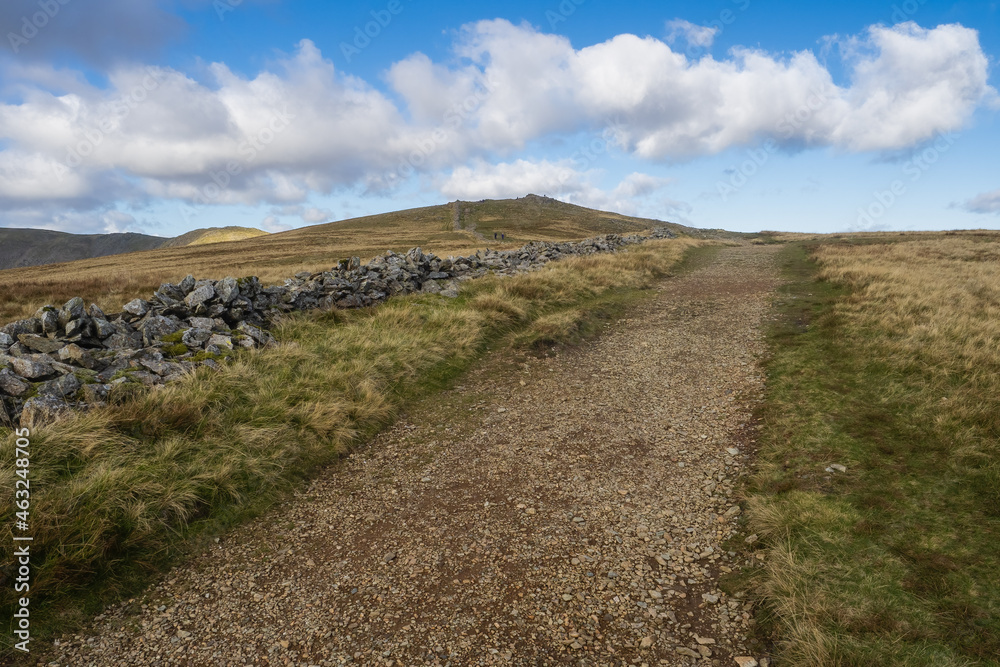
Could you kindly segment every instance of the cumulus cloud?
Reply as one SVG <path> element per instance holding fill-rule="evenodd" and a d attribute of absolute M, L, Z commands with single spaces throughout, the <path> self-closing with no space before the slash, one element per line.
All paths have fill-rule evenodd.
<path fill-rule="evenodd" d="M 709 154 L 773 137 L 787 144 L 833 146 L 854 152 L 903 149 L 963 125 L 977 106 L 997 97 L 988 83 L 988 61 L 980 47 L 977 31 L 958 25 L 944 25 L 928 30 L 909 22 L 892 27 L 874 26 L 862 36 L 851 39 L 845 51 L 851 84 L 840 87 L 812 52 L 802 51 L 784 57 L 746 48 L 733 49 L 723 61 L 708 57 L 693 61 L 658 39 L 625 34 L 589 47 L 574 49 L 567 39 L 495 19 L 467 26 L 457 51 L 498 86 L 476 112 L 482 148 L 521 147 L 529 140 L 553 132 L 571 132 L 603 126 L 612 118 L 620 119 L 622 147 L 650 160 L 674 160 Z M 441 100 L 456 94 L 441 77 L 422 76 L 421 95 Z M 421 67 L 416 61 L 404 61 L 410 70 Z M 434 67 L 425 58 L 423 68 Z"/>
<path fill-rule="evenodd" d="M 640 201 L 664 189 L 673 180 L 637 172 L 629 175 L 608 191 L 595 184 L 600 172 L 596 170 L 578 170 L 569 159 L 555 162 L 545 160 L 531 161 L 522 159 L 511 162 L 491 163 L 482 160 L 454 169 L 447 178 L 440 179 L 437 185 L 442 194 L 451 199 L 473 200 L 511 198 L 531 193 L 555 197 L 572 203 L 592 208 L 636 214 L 643 208 L 648 208 L 648 202 Z"/>
<path fill-rule="evenodd" d="M 104 213 L 100 218 L 104 224 L 103 233 L 117 233 L 142 231 L 142 228 L 134 216 L 126 212 L 117 210 L 111 210 Z"/>
<path fill-rule="evenodd" d="M 335 216 L 331 210 L 314 207 L 309 207 L 301 205 L 284 205 L 271 210 L 272 215 L 279 216 L 297 216 L 307 223 L 312 224 L 331 221 Z"/>
<path fill-rule="evenodd" d="M 282 222 L 276 215 L 268 215 L 260 222 L 260 229 L 272 233 L 287 231 L 293 228 L 292 226 Z"/>
<path fill-rule="evenodd" d="M 321 223 L 330 221 L 335 217 L 332 211 L 328 209 L 322 209 L 314 207 L 310 207 L 305 209 L 300 216 L 303 221 L 310 224 Z"/>
<path fill-rule="evenodd" d="M 1000 215 L 1000 189 L 989 192 L 980 194 L 965 203 L 964 208 L 971 212 L 988 214 L 993 213 Z"/>
<path fill-rule="evenodd" d="M 546 160 L 534 161 L 520 159 L 513 162 L 492 164 L 480 159 L 471 166 L 462 166 L 453 170 L 448 178 L 438 183 L 438 190 L 447 198 L 468 200 L 497 199 L 516 197 L 530 193 L 567 198 L 579 193 L 586 188 L 586 174 L 576 171 L 569 160 L 551 162 Z"/>
<path fill-rule="evenodd" d="M 351 188 L 386 192 L 415 174 L 454 172 L 437 180 L 444 195 L 477 198 L 520 195 L 533 190 L 581 198 L 595 195 L 588 175 L 561 161 L 511 160 L 530 144 L 614 126 L 613 147 L 651 161 L 674 162 L 773 139 L 786 148 L 820 147 L 877 152 L 904 150 L 963 126 L 978 106 L 997 103 L 996 91 L 988 85 L 988 64 L 975 31 L 955 24 L 926 29 L 911 23 L 871 27 L 863 35 L 839 40 L 849 81 L 839 84 L 811 51 L 777 55 L 754 49 L 734 48 L 721 60 L 708 56 L 693 61 L 660 39 L 625 34 L 578 50 L 564 37 L 496 19 L 466 25 L 455 40 L 454 58 L 439 63 L 418 52 L 394 64 L 386 73 L 387 91 L 338 70 L 309 39 L 253 77 L 242 76 L 222 63 L 210 64 L 208 82 L 170 68 L 120 64 L 109 67 L 106 86 L 93 85 L 83 75 L 34 63 L 6 64 L 0 109 L 0 207 L 9 222 L 55 206 L 78 211 L 108 210 L 114 204 L 135 206 L 152 199 L 173 199 L 201 205 L 234 204 L 304 206 L 311 196 Z M 705 42 L 712 36 L 689 24 L 674 22 L 678 37 Z M 152 17 L 163 5 L 147 0 L 138 10 Z M 639 192 L 645 185 L 638 179 L 621 186 Z M 303 220 L 322 216 L 302 211 Z"/>
<path fill-rule="evenodd" d="M 683 39 L 690 45 L 705 48 L 710 47 L 714 41 L 715 37 L 719 30 L 717 27 L 699 26 L 683 19 L 675 19 L 667 22 L 668 33 L 667 34 L 667 42 L 672 44 L 679 39 Z"/>
<path fill-rule="evenodd" d="M 400 136 L 404 123 L 398 109 L 382 95 L 360 80 L 338 74 L 311 42 L 303 41 L 295 54 L 278 62 L 278 73 L 264 72 L 249 80 L 233 73 L 223 63 L 211 66 L 215 86 L 204 85 L 173 69 L 126 67 L 111 72 L 109 89 L 90 88 L 61 94 L 35 89 L 25 102 L 0 104 L 0 136 L 13 146 L 0 153 L 0 205 L 38 198 L 70 200 L 101 191 L 108 174 L 127 174 L 132 197 L 173 198 L 201 204 L 302 202 L 311 192 L 331 190 L 336 184 L 354 181 L 369 170 L 390 166 L 404 147 Z"/>

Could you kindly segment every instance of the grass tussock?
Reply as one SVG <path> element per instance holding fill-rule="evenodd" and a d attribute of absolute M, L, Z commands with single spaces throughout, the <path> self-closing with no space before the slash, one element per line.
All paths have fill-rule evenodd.
<path fill-rule="evenodd" d="M 621 254 L 568 259 L 537 272 L 507 278 L 487 277 L 464 284 L 458 299 L 423 294 L 397 298 L 372 309 L 293 315 L 279 324 L 274 332 L 280 344 L 273 349 L 247 352 L 217 373 L 202 369 L 180 382 L 153 391 L 121 395 L 108 407 L 81 414 L 31 435 L 32 636 L 63 627 L 87 595 L 91 612 L 116 594 L 128 591 L 184 551 L 184 544 L 260 512 L 323 465 L 332 462 L 387 423 L 408 397 L 440 387 L 490 346 L 572 341 L 603 317 L 635 301 L 656 278 L 664 276 L 697 241 L 680 239 L 650 243 Z M 14 435 L 0 429 L 0 486 L 14 488 Z M 9 495 L 0 506 L 1 538 L 10 546 L 14 508 Z M 8 577 L 3 583 L 2 604 L 9 610 L 13 588 Z"/>
<path fill-rule="evenodd" d="M 998 665 L 1000 657 L 1000 407 L 1000 235 L 959 235 L 815 245 L 809 258 L 804 245 L 792 244 L 783 252 L 792 280 L 778 304 L 784 315 L 772 333 L 773 353 L 766 406 L 762 414 L 764 443 L 748 511 L 752 526 L 768 546 L 760 586 L 778 622 L 777 634 L 785 663 L 799 665 Z M 825 471 L 833 462 L 845 465 L 847 473 Z"/>

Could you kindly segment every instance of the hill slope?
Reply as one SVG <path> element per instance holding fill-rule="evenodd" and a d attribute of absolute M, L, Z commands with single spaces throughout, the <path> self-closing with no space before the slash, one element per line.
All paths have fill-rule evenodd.
<path fill-rule="evenodd" d="M 268 233 L 258 229 L 238 226 L 225 226 L 227 227 L 197 229 L 169 240 L 160 247 L 166 248 L 201 245 L 216 243 L 242 240 L 267 235 Z"/>
<path fill-rule="evenodd" d="M 686 234 L 696 231 L 681 225 L 587 208 L 544 196 L 530 194 L 522 198 L 503 200 L 484 200 L 477 202 L 456 201 L 452 203 L 453 222 L 470 231 L 477 231 L 489 240 L 494 232 L 526 239 L 560 240 L 568 237 L 580 238 L 609 233 L 634 233 L 656 226 L 665 226 L 680 234 Z"/>
<path fill-rule="evenodd" d="M 200 278 L 257 275 L 266 283 L 280 282 L 300 271 L 326 271 L 343 257 L 358 256 L 366 260 L 387 250 L 402 251 L 418 246 L 442 256 L 462 254 L 487 246 L 515 248 L 530 240 L 576 240 L 607 233 L 629 233 L 664 225 L 682 235 L 701 236 L 706 232 L 674 224 L 589 209 L 533 195 L 518 199 L 451 203 L 369 216 L 234 241 L 152 249 L 141 252 L 91 258 L 73 262 L 0 271 L 0 322 L 31 315 L 40 305 L 62 303 L 72 296 L 80 296 L 114 312 L 126 301 L 154 290 L 163 282 L 177 282 L 189 273 Z M 506 243 L 493 242 L 493 230 L 506 233 Z"/>
<path fill-rule="evenodd" d="M 257 229 L 242 227 L 221 227 L 195 230 L 174 238 L 169 238 L 133 233 L 92 234 L 88 235 L 34 229 L 12 228 L 0 228 L 0 270 L 68 262 L 155 249 L 209 244 L 257 237 L 268 233 Z"/>
<path fill-rule="evenodd" d="M 53 231 L 32 229 L 0 228 L 0 269 L 32 266 L 146 250 L 162 247 L 165 238 L 134 233 L 82 235 Z"/>

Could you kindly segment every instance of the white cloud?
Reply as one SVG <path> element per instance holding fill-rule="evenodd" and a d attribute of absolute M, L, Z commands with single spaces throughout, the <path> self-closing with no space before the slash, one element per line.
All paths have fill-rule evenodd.
<path fill-rule="evenodd" d="M 552 134 L 596 129 L 617 118 L 623 147 L 641 157 L 656 160 L 687 159 L 774 137 L 786 145 L 831 146 L 851 151 L 889 151 L 911 147 L 944 132 L 960 129 L 977 107 L 997 99 L 988 82 L 988 61 L 981 48 L 976 31 L 955 24 L 926 29 L 909 22 L 892 27 L 874 26 L 863 36 L 846 41 L 850 86 L 836 85 L 829 70 L 808 50 L 781 57 L 758 50 L 735 48 L 722 60 L 706 57 L 694 62 L 659 39 L 626 34 L 577 50 L 563 37 L 539 33 L 528 26 L 495 19 L 466 26 L 456 51 L 472 63 L 461 69 L 445 70 L 420 54 L 397 65 L 420 84 L 415 104 L 425 110 L 429 99 L 441 106 L 465 93 L 472 75 L 481 73 L 496 86 L 471 115 L 476 131 L 466 137 L 471 148 L 482 150 L 517 150 L 532 140 Z"/>
<path fill-rule="evenodd" d="M 715 27 L 699 26 L 683 19 L 675 19 L 667 22 L 668 33 L 667 36 L 667 42 L 672 44 L 679 39 L 684 39 L 689 45 L 698 47 L 707 48 L 711 46 L 717 33 L 719 32 L 719 28 Z"/>
<path fill-rule="evenodd" d="M 492 164 L 478 159 L 473 165 L 455 168 L 448 177 L 439 181 L 437 185 L 442 194 L 449 199 L 476 200 L 520 197 L 530 193 L 555 197 L 568 202 L 591 208 L 616 211 L 628 214 L 639 214 L 641 210 L 648 209 L 651 202 L 646 200 L 666 187 L 673 180 L 640 173 L 632 173 L 610 190 L 604 190 L 593 183 L 599 175 L 596 170 L 580 171 L 568 160 L 554 162 L 543 160 L 539 161 L 517 160 L 513 162 Z"/>
<path fill-rule="evenodd" d="M 449 199 L 478 200 L 518 197 L 529 193 L 566 198 L 585 189 L 584 175 L 574 170 L 569 161 L 553 162 L 544 160 L 536 162 L 524 160 L 507 163 L 491 164 L 479 159 L 473 166 L 462 166 L 454 169 L 447 179 L 439 183 L 438 190 Z"/>
<path fill-rule="evenodd" d="M 101 218 L 104 223 L 103 233 L 118 233 L 142 231 L 135 217 L 128 213 L 117 210 L 111 210 L 104 213 Z"/>
<path fill-rule="evenodd" d="M 898 149 L 915 145 L 936 135 L 961 128 L 978 104 L 991 102 L 997 92 L 988 86 L 988 59 L 980 48 L 977 31 L 955 24 L 939 26 L 933 30 L 924 29 L 911 21 L 894 27 L 874 26 L 869 29 L 867 40 L 852 40 L 848 49 L 853 70 L 852 84 L 839 98 L 847 106 L 830 133 L 831 143 L 856 151 Z"/>
<path fill-rule="evenodd" d="M 872 27 L 862 36 L 840 41 L 850 84 L 839 85 L 811 51 L 777 55 L 758 50 L 733 49 L 720 61 L 708 55 L 695 62 L 660 39 L 625 34 L 578 50 L 565 38 L 499 19 L 465 25 L 454 44 L 454 59 L 439 63 L 418 52 L 394 64 L 386 74 L 388 93 L 337 70 L 309 39 L 254 77 L 244 77 L 220 62 L 209 66 L 210 81 L 203 82 L 175 69 L 117 66 L 107 72 L 107 87 L 94 86 L 78 73 L 27 64 L 7 64 L 0 114 L 0 209 L 7 212 L 4 224 L 56 206 L 86 212 L 161 198 L 208 204 L 304 205 L 313 194 L 328 194 L 360 186 L 370 191 L 391 189 L 414 173 L 431 175 L 455 169 L 441 184 L 443 194 L 479 198 L 534 190 L 580 198 L 588 196 L 590 176 L 576 172 L 562 181 L 563 160 L 513 159 L 530 144 L 613 127 L 617 148 L 649 161 L 680 161 L 774 138 L 785 147 L 833 147 L 848 151 L 891 151 L 912 148 L 938 134 L 961 129 L 978 106 L 997 104 L 997 93 L 987 84 L 988 64 L 975 31 L 959 25 Z M 674 22 L 679 35 L 705 43 L 711 36 L 694 26 Z M 484 160 L 501 161 L 488 171 Z M 621 187 L 640 188 L 639 181 Z"/>
<path fill-rule="evenodd" d="M 269 215 L 262 219 L 259 228 L 270 233 L 275 233 L 289 230 L 293 228 L 292 226 L 282 222 L 277 216 Z"/>
<path fill-rule="evenodd" d="M 971 212 L 988 214 L 993 213 L 1000 215 L 1000 189 L 980 194 L 970 200 L 964 204 L 964 208 Z"/>
<path fill-rule="evenodd" d="M 300 216 L 304 222 L 313 224 L 327 222 L 333 220 L 334 216 L 333 212 L 328 209 L 322 209 L 314 207 L 311 207 L 304 210 Z"/>

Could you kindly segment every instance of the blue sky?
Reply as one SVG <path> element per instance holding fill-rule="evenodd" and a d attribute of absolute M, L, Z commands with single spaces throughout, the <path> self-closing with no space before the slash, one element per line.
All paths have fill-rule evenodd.
<path fill-rule="evenodd" d="M 545 194 L 575 203 L 704 227 L 821 231 L 997 228 L 1000 224 L 1000 101 L 996 62 L 1000 47 L 999 3 L 921 1 L 812 3 L 742 0 L 613 3 L 602 0 L 485 3 L 384 0 L 352 4 L 259 0 L 13 0 L 0 6 L 0 226 L 44 228 L 83 233 L 133 231 L 170 236 L 203 226 L 242 225 L 276 230 L 449 201 Z"/>

